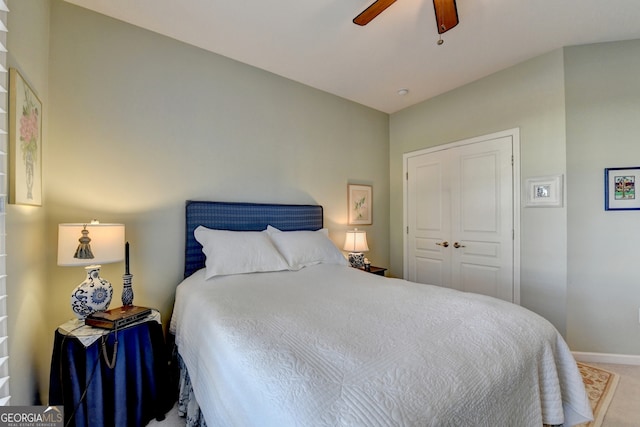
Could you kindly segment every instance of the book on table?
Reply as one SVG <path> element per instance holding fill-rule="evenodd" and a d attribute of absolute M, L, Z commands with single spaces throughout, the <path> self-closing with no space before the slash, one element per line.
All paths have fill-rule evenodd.
<path fill-rule="evenodd" d="M 152 311 L 150 308 L 137 306 L 123 306 L 112 309 L 93 313 L 85 318 L 85 324 L 94 327 L 106 329 L 118 329 L 139 321 L 147 317 Z"/>

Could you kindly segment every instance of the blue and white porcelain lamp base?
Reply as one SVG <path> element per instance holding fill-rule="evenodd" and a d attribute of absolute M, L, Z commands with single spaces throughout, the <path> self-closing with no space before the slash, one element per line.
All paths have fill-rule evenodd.
<path fill-rule="evenodd" d="M 361 253 L 349 253 L 348 256 L 348 260 L 351 266 L 355 268 L 364 268 L 365 264 L 365 259 L 364 254 L 360 252 Z"/>
<path fill-rule="evenodd" d="M 348 260 L 351 266 L 355 268 L 364 268 L 365 262 L 364 252 L 369 250 L 366 237 L 366 232 L 357 229 L 347 231 L 343 250 L 348 251 Z"/>
<path fill-rule="evenodd" d="M 133 275 L 129 274 L 123 274 L 123 289 L 121 298 L 123 306 L 132 306 L 133 304 L 134 293 L 132 287 L 132 279 Z"/>
<path fill-rule="evenodd" d="M 71 306 L 72 310 L 78 318 L 82 320 L 94 312 L 107 310 L 111 302 L 113 294 L 113 288 L 110 282 L 99 276 L 101 265 L 91 265 L 85 267 L 87 274 L 87 278 L 79 285 L 74 290 L 71 295 Z"/>

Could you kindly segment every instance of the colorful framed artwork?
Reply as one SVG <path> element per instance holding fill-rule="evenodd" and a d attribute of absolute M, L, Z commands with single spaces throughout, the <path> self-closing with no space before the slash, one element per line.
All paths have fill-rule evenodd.
<path fill-rule="evenodd" d="M 556 175 L 530 178 L 526 180 L 526 193 L 525 207 L 563 207 L 563 175 Z"/>
<path fill-rule="evenodd" d="M 640 210 L 640 195 L 637 191 L 637 185 L 640 185 L 640 167 L 628 167 L 626 168 L 605 168 L 604 177 L 605 195 L 605 210 Z"/>
<path fill-rule="evenodd" d="M 348 184 L 348 225 L 372 225 L 372 186 L 368 185 L 362 185 Z"/>
<path fill-rule="evenodd" d="M 9 175 L 9 203 L 38 206 L 42 206 L 42 104 L 35 93 L 16 69 L 10 68 L 9 73 Z"/>

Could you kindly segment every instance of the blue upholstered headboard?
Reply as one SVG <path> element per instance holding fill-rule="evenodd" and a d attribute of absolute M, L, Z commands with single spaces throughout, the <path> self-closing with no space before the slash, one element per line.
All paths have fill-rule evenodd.
<path fill-rule="evenodd" d="M 318 205 L 294 205 L 198 201 L 186 201 L 186 232 L 185 263 L 184 278 L 205 266 L 205 257 L 202 251 L 202 246 L 195 240 L 194 230 L 200 225 L 213 229 L 240 231 L 263 231 L 269 224 L 283 231 L 306 230 L 317 230 L 323 228 L 323 207 Z"/>

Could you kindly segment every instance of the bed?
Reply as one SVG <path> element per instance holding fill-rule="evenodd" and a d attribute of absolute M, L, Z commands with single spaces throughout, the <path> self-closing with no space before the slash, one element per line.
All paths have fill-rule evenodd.
<path fill-rule="evenodd" d="M 322 206 L 188 201 L 186 207 L 185 280 L 178 286 L 170 328 L 174 335 L 181 365 L 181 411 L 186 412 L 188 425 L 233 426 L 511 426 L 573 425 L 592 420 L 592 414 L 580 373 L 565 341 L 548 321 L 522 307 L 485 296 L 374 275 L 348 266 L 338 248 L 323 246 L 330 241 L 323 226 Z"/>

